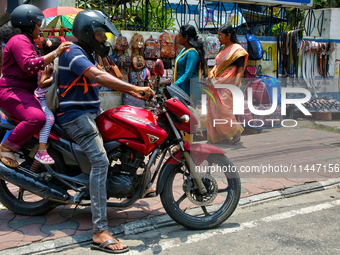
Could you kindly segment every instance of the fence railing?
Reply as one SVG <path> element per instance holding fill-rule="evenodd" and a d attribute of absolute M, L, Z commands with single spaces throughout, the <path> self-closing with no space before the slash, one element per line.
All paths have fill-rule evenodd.
<path fill-rule="evenodd" d="M 315 17 L 313 10 L 302 10 L 290 8 L 255 5 L 238 4 L 219 2 L 210 2 L 203 0 L 199 0 L 196 5 L 189 4 L 188 0 L 180 0 L 176 1 L 166 0 L 134 0 L 130 1 L 124 0 L 76 0 L 76 7 L 87 9 L 95 9 L 103 11 L 119 29 L 126 30 L 159 31 L 176 29 L 188 23 L 194 25 L 197 29 L 203 33 L 209 31 L 216 32 L 221 25 L 230 22 L 235 26 L 238 34 L 244 34 L 250 31 L 251 32 L 258 35 L 273 35 L 295 29 L 305 28 L 306 32 L 311 33 L 316 27 L 320 34 L 322 33 L 323 18 Z"/>
<path fill-rule="evenodd" d="M 305 26 L 305 32 L 307 36 L 311 36 L 312 34 L 315 30 L 317 31 L 317 35 L 320 37 L 322 36 L 323 28 L 324 14 L 324 10 L 317 11 L 319 12 L 317 14 L 315 10 L 308 10 L 308 12 L 306 13 L 304 22 Z"/>

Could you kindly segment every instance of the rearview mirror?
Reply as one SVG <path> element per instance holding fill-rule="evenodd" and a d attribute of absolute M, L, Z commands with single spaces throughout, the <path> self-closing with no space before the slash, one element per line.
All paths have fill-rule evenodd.
<path fill-rule="evenodd" d="M 164 65 L 161 59 L 157 59 L 155 63 L 155 65 L 154 72 L 157 77 L 163 77 L 164 71 Z"/>

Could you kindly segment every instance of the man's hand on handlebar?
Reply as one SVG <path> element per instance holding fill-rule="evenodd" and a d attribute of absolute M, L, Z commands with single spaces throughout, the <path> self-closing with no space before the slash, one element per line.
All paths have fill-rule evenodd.
<path fill-rule="evenodd" d="M 154 98 L 155 98 L 155 94 L 153 90 L 149 87 L 137 87 L 136 95 L 134 94 L 132 95 L 138 98 L 142 98 L 148 100 Z"/>

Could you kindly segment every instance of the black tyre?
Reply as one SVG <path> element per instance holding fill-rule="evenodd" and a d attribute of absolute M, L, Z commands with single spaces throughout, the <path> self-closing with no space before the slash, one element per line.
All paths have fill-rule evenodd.
<path fill-rule="evenodd" d="M 210 154 L 200 166 L 196 166 L 196 170 L 200 172 L 200 176 L 208 192 L 202 195 L 194 188 L 193 182 L 190 177 L 186 165 L 178 165 L 169 175 L 165 183 L 163 191 L 160 195 L 163 206 L 170 217 L 178 223 L 190 229 L 208 229 L 213 228 L 219 225 L 229 218 L 237 207 L 240 198 L 241 188 L 241 184 L 239 176 L 234 165 L 225 155 L 219 154 Z"/>
<path fill-rule="evenodd" d="M 59 203 L 42 198 L 24 189 L 19 187 L 0 179 L 0 201 L 2 205 L 16 214 L 27 216 L 36 216 L 45 214 L 53 209 L 60 204 Z M 32 158 L 28 157 L 30 150 L 23 148 L 27 145 L 29 149 L 31 145 L 27 143 L 22 149 L 22 153 L 25 159 L 19 166 L 28 169 L 31 167 L 33 160 Z M 3 138 L 6 132 L 6 129 L 0 129 L 0 139 L 4 139 Z"/>
<path fill-rule="evenodd" d="M 5 180 L 0 180 L 0 202 L 7 208 L 16 214 L 28 216 L 36 216 L 45 214 L 50 211 L 54 209 L 58 204 L 58 203 L 44 199 L 28 191 L 23 189 L 4 181 Z"/>

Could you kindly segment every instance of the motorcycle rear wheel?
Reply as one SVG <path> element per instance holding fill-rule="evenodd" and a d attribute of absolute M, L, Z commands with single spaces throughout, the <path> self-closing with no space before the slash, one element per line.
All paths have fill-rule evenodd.
<path fill-rule="evenodd" d="M 16 214 L 27 216 L 34 216 L 43 215 L 52 210 L 58 205 L 58 203 L 44 199 L 24 189 L 9 183 L 3 180 L 0 180 L 0 202 L 7 208 Z"/>
<path fill-rule="evenodd" d="M 178 165 L 168 176 L 163 190 L 160 196 L 164 208 L 171 218 L 180 224 L 190 229 L 202 230 L 216 227 L 229 218 L 237 207 L 240 198 L 241 190 L 241 184 L 239 176 L 234 165 L 225 155 L 219 154 L 211 154 L 206 159 L 199 167 L 203 171 L 209 169 L 207 166 L 210 166 L 210 172 L 201 173 L 201 178 L 208 191 L 205 195 L 201 195 L 193 187 L 193 182 L 190 178 L 188 170 L 186 165 Z M 216 166 L 225 166 L 219 173 L 211 169 L 217 169 Z M 188 183 L 192 190 L 188 192 Z M 232 171 L 222 171 L 228 169 Z"/>

